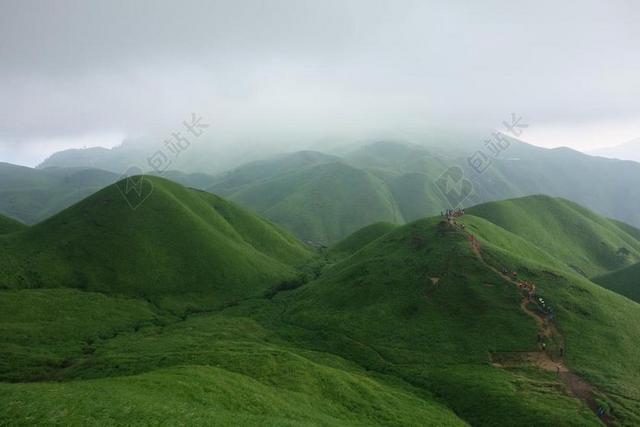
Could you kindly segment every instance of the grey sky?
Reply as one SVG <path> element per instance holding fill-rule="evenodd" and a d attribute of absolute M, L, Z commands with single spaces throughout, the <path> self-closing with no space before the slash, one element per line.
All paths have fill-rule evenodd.
<path fill-rule="evenodd" d="M 192 111 L 213 119 L 221 135 L 240 133 L 318 137 L 339 130 L 375 132 L 380 129 L 416 129 L 429 125 L 498 127 L 512 111 L 524 116 L 531 125 L 524 138 L 544 146 L 566 145 L 582 148 L 617 144 L 640 135 L 640 25 L 640 2 L 634 1 L 447 1 L 174 1 L 0 1 L 0 160 L 33 164 L 59 148 L 88 145 L 116 145 L 122 137 L 151 134 L 175 127 Z"/>

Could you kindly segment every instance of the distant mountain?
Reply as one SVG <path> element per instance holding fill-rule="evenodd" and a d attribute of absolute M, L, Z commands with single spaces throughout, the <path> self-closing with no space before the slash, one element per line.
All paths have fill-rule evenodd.
<path fill-rule="evenodd" d="M 640 181 L 640 163 L 589 156 L 567 148 L 550 150 L 533 146 L 505 136 L 507 148 L 496 156 L 491 155 L 481 141 L 477 144 L 467 141 L 451 148 L 431 141 L 425 146 L 392 141 L 379 141 L 344 152 L 339 156 L 310 151 L 282 154 L 264 160 L 249 162 L 221 174 L 196 173 L 172 168 L 182 165 L 210 165 L 212 170 L 223 164 L 233 164 L 236 154 L 224 155 L 216 159 L 216 165 L 207 162 L 211 154 L 193 150 L 165 171 L 157 174 L 193 188 L 204 189 L 229 198 L 285 227 L 301 238 L 323 244 L 334 243 L 361 227 L 377 221 L 404 223 L 440 213 L 443 209 L 538 194 L 564 198 L 580 204 L 603 215 L 640 228 L 640 213 L 636 208 L 640 200 L 640 187 L 629 184 Z M 55 183 L 55 190 L 30 196 L 14 195 L 0 203 L 0 212 L 28 223 L 34 223 L 79 200 L 70 189 Z M 140 148 L 131 143 L 109 151 L 110 162 L 123 153 L 128 153 L 123 160 Z M 469 187 L 456 196 L 455 192 L 465 186 Z M 145 159 L 143 150 L 138 152 L 141 161 Z M 93 190 L 103 187 L 106 182 L 100 182 Z M 43 187 L 40 183 L 32 187 L 39 191 Z M 7 190 L 16 189 L 7 183 Z M 444 181 L 449 189 L 441 188 Z M 88 189 L 80 195 L 90 194 Z"/>
<path fill-rule="evenodd" d="M 185 299 L 207 292 L 208 300 L 202 303 L 218 305 L 226 301 L 262 291 L 296 275 L 293 265 L 303 262 L 310 253 L 300 243 L 276 226 L 253 215 L 234 205 L 208 193 L 188 189 L 164 179 L 146 176 L 140 183 L 140 192 L 126 190 L 127 180 L 110 186 L 22 233 L 8 235 L 0 243 L 4 256 L 0 270 L 0 283 L 8 288 L 43 287 L 73 287 L 86 290 L 149 297 L 171 294 Z"/>
<path fill-rule="evenodd" d="M 250 144 L 245 141 L 221 140 L 205 135 L 200 138 L 190 137 L 182 130 L 181 136 L 187 139 L 178 143 L 172 136 L 154 138 L 148 137 L 124 140 L 120 145 L 108 149 L 99 147 L 66 150 L 55 153 L 41 163 L 38 168 L 60 167 L 64 168 L 75 167 L 103 169 L 121 175 L 132 167 L 136 167 L 146 173 L 160 173 L 170 170 L 177 170 L 189 174 L 194 173 L 217 174 L 251 161 L 273 155 L 283 151 L 273 147 L 273 144 Z"/>
<path fill-rule="evenodd" d="M 4 163 L 0 163 L 0 213 L 19 220 L 27 224 L 33 224 L 41 221 L 51 216 L 120 179 L 121 175 L 98 169 L 90 169 L 79 167 L 53 167 L 36 169 Z M 207 188 L 215 181 L 214 177 L 206 174 L 196 173 L 189 174 L 171 170 L 163 172 L 161 176 L 188 187 L 199 189 Z"/>
<path fill-rule="evenodd" d="M 35 169 L 0 162 L 0 213 L 19 220 L 27 224 L 32 224 L 43 220 L 92 194 L 117 180 L 119 175 L 104 170 L 80 168 L 57 168 Z"/>
<path fill-rule="evenodd" d="M 616 146 L 594 150 L 589 152 L 590 155 L 599 156 L 616 159 L 625 160 L 630 160 L 640 162 L 640 137 L 631 141 Z"/>
<path fill-rule="evenodd" d="M 364 226 L 377 221 L 402 222 L 402 217 L 391 192 L 384 182 L 368 171 L 354 167 L 339 159 L 316 153 L 305 152 L 277 158 L 271 161 L 260 162 L 240 168 L 226 175 L 220 182 L 209 188 L 209 191 L 220 194 L 268 218 L 289 230 L 303 240 L 324 244 L 329 244 Z"/>
<path fill-rule="evenodd" d="M 362 226 L 379 221 L 403 223 L 439 213 L 460 203 L 467 206 L 492 201 L 538 194 L 564 198 L 583 205 L 601 214 L 640 227 L 640 212 L 635 208 L 640 201 L 640 188 L 627 183 L 640 181 L 640 164 L 588 156 L 569 149 L 546 150 L 510 138 L 508 149 L 496 158 L 488 157 L 488 164 L 478 172 L 468 161 L 473 152 L 464 155 L 458 148 L 447 151 L 446 147 L 430 147 L 383 141 L 360 147 L 339 157 L 323 155 L 319 153 L 295 153 L 245 165 L 221 176 L 208 190 L 225 196 L 285 227 L 301 238 L 333 243 Z M 469 182 L 470 191 L 462 197 L 451 197 L 438 184 L 452 169 L 460 171 L 460 183 Z M 369 194 L 366 203 L 358 203 L 354 193 L 349 193 L 350 187 L 363 196 Z M 356 187 L 351 180 L 357 176 L 367 182 Z"/>

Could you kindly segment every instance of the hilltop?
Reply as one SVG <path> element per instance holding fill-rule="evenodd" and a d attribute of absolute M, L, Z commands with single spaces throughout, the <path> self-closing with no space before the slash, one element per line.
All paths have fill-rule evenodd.
<path fill-rule="evenodd" d="M 331 160 L 324 156 L 303 156 L 299 154 L 283 159 L 277 159 L 273 162 L 260 162 L 258 171 L 254 166 L 248 172 L 246 167 L 232 173 L 223 181 L 210 188 L 211 192 L 220 192 L 231 200 L 249 208 L 282 226 L 303 240 L 327 244 L 332 243 L 364 226 L 376 221 L 403 222 L 402 217 L 390 191 L 381 180 L 372 174 L 349 165 L 341 161 Z M 282 161 L 293 162 L 292 166 L 281 167 Z M 232 190 L 231 183 L 237 185 Z M 301 162 L 306 166 L 298 167 Z"/>
<path fill-rule="evenodd" d="M 546 196 L 530 196 L 522 198 L 484 204 L 468 209 L 468 213 L 485 219 L 521 237 L 530 243 L 542 249 L 586 277 L 591 277 L 622 268 L 634 263 L 640 261 L 640 240 L 631 231 L 631 227 L 623 227 L 616 222 L 598 215 L 570 201 Z"/>
<path fill-rule="evenodd" d="M 419 384 L 442 397 L 450 408 L 473 425 L 484 424 L 493 419 L 509 425 L 533 423 L 540 425 L 586 425 L 596 420 L 585 413 L 576 418 L 578 408 L 567 399 L 563 385 L 554 385 L 556 365 L 563 366 L 563 380 L 570 381 L 576 375 L 599 389 L 597 395 L 620 414 L 638 420 L 639 412 L 627 412 L 625 407 L 640 396 L 640 378 L 633 373 L 632 361 L 640 356 L 639 349 L 635 344 L 640 336 L 635 324 L 640 320 L 640 309 L 637 305 L 582 278 L 540 248 L 486 220 L 468 215 L 459 221 L 468 231 L 450 228 L 436 219 L 423 220 L 394 229 L 327 270 L 317 281 L 281 297 L 287 323 L 313 332 L 300 332 L 300 339 L 318 348 L 330 349 L 371 369 L 392 372 L 413 384 Z M 523 292 L 497 272 L 506 266 L 511 271 L 519 271 L 519 280 L 534 282 L 538 293 L 552 304 L 557 317 L 557 333 L 548 332 L 550 358 L 543 369 L 553 370 L 553 376 L 523 370 L 529 363 L 517 354 L 541 357 L 535 335 L 542 333 L 531 318 L 537 316 L 522 308 Z M 469 244 L 469 234 L 476 236 L 482 255 L 480 259 Z M 568 350 L 563 363 L 559 358 L 560 346 Z M 519 384 L 518 391 L 509 388 L 515 381 Z M 544 383 L 545 394 L 535 392 Z M 322 335 L 331 337 L 318 344 Z M 535 394 L 535 403 L 529 400 Z"/>
<path fill-rule="evenodd" d="M 538 194 L 560 197 L 580 204 L 602 215 L 640 227 L 640 215 L 635 207 L 640 199 L 640 190 L 627 183 L 640 181 L 640 163 L 593 157 L 568 149 L 543 149 L 506 136 L 507 148 L 497 156 L 489 155 L 484 163 L 475 169 L 468 162 L 483 146 L 481 137 L 474 139 L 473 135 L 455 136 L 453 148 L 445 143 L 453 138 L 445 133 L 418 138 L 418 143 L 390 140 L 374 142 L 336 150 L 340 155 L 309 151 L 281 154 L 255 161 L 249 160 L 266 156 L 266 151 L 260 149 L 228 153 L 189 151 L 161 175 L 187 186 L 206 190 L 230 199 L 286 228 L 298 237 L 316 244 L 333 244 L 363 226 L 380 221 L 402 224 L 439 213 L 442 208 L 461 203 L 465 206 Z M 0 213 L 31 224 L 46 218 L 116 180 L 118 175 L 85 189 L 85 179 L 71 187 L 52 181 L 44 187 L 39 183 L 26 187 L 10 181 L 5 194 L 0 190 Z M 66 166 L 102 167 L 120 172 L 133 163 L 149 168 L 145 160 L 154 149 L 153 141 L 129 142 L 104 153 L 99 150 L 78 150 L 54 156 L 40 167 L 57 165 L 59 170 L 77 170 Z M 447 197 L 437 185 L 439 178 L 453 167 L 459 168 L 474 190 L 462 199 Z M 358 197 L 360 192 L 373 209 L 364 209 Z M 352 184 L 359 190 L 356 194 L 348 190 Z M 43 168 L 42 172 L 57 168 Z"/>
<path fill-rule="evenodd" d="M 3 257 L 0 261 L 0 278 L 5 287 L 13 288 L 54 287 L 73 287 L 86 290 L 146 297 L 175 295 L 185 299 L 206 293 L 208 300 L 198 302 L 204 304 L 217 304 L 264 290 L 284 280 L 297 275 L 294 266 L 303 263 L 311 254 L 304 246 L 280 228 L 214 195 L 186 188 L 161 178 L 141 176 L 143 188 L 139 199 L 126 200 L 121 191 L 127 185 L 125 180 L 110 186 L 51 218 L 16 235 L 8 235 L 0 241 Z"/>

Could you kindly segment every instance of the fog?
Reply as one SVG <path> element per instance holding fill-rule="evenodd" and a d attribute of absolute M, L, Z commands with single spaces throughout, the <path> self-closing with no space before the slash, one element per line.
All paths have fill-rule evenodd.
<path fill-rule="evenodd" d="M 194 113 L 208 122 L 207 144 L 270 143 L 304 147 L 390 134 L 418 135 L 433 129 L 496 128 L 513 113 L 525 117 L 530 126 L 524 139 L 542 146 L 567 145 L 581 150 L 612 145 L 640 136 L 640 26 L 640 3 L 632 1 L 528 2 L 498 1 L 223 1 L 1 1 L 0 10 L 0 160 L 35 166 L 51 153 L 68 147 L 115 146 L 125 138 L 162 135 L 173 130 Z"/>

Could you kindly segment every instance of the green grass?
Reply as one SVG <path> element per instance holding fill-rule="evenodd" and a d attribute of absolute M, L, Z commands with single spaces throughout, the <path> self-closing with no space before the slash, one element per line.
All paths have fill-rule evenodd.
<path fill-rule="evenodd" d="M 132 210 L 115 185 L 106 188 L 46 221 L 19 233 L 0 237 L 0 283 L 6 288 L 73 287 L 80 289 L 148 298 L 160 298 L 167 295 L 173 295 L 199 306 L 219 305 L 228 301 L 260 293 L 272 286 L 298 275 L 296 267 L 311 256 L 309 250 L 278 227 L 234 205 L 208 193 L 188 189 L 160 178 L 145 177 L 144 186 L 153 187 L 151 194 L 136 210 Z"/>
<path fill-rule="evenodd" d="M 595 277 L 594 282 L 599 284 L 604 287 L 627 297 L 637 302 L 640 302 L 640 263 L 628 267 L 596 278 Z"/>
<path fill-rule="evenodd" d="M 68 289 L 50 289 L 0 291 L 0 380 L 9 381 L 54 379 L 63 377 L 65 369 L 76 361 L 94 352 L 94 346 L 102 340 L 111 338 L 119 333 L 136 330 L 144 325 L 159 321 L 151 305 L 143 300 L 118 297 L 110 297 L 101 294 Z"/>
<path fill-rule="evenodd" d="M 47 218 L 94 193 L 107 185 L 114 183 L 119 178 L 116 174 L 96 169 L 86 168 L 58 168 L 36 169 L 13 165 L 0 162 L 0 214 L 15 218 L 26 224 L 34 224 Z"/>
<path fill-rule="evenodd" d="M 230 182 L 225 182 L 211 188 L 214 192 L 223 187 L 230 199 L 250 209 L 282 226 L 303 240 L 326 244 L 333 243 L 362 227 L 378 221 L 403 222 L 402 217 L 390 191 L 382 181 L 372 174 L 339 161 L 302 167 L 289 173 L 287 169 L 274 176 L 268 176 L 245 185 L 244 177 L 245 169 L 231 175 L 227 180 L 238 183 L 237 191 L 229 192 Z"/>
<path fill-rule="evenodd" d="M 72 424 L 427 425 L 599 426 L 599 421 L 583 402 L 570 396 L 556 375 L 527 366 L 504 369 L 491 365 L 491 354 L 536 351 L 537 324 L 519 308 L 522 298 L 516 287 L 488 268 L 473 253 L 465 234 L 432 217 L 401 226 L 374 223 L 329 249 L 326 264 L 281 229 L 215 196 L 187 189 L 162 179 L 152 178 L 153 194 L 133 212 L 112 186 L 46 221 L 21 232 L 1 236 L 0 345 L 0 424 Z M 566 365 L 601 390 L 601 400 L 624 426 L 640 424 L 640 377 L 636 366 L 640 356 L 640 305 L 595 284 L 574 271 L 557 246 L 532 241 L 506 213 L 492 218 L 486 205 L 483 218 L 469 214 L 459 221 L 480 240 L 484 259 L 498 269 L 505 266 L 537 284 L 538 292 L 555 308 L 566 347 Z M 568 209 L 588 224 L 589 239 L 566 234 L 567 244 L 598 259 L 604 269 L 609 258 L 587 246 L 594 239 L 632 244 L 632 236 L 597 217 L 555 199 L 539 198 L 534 203 L 546 222 L 553 224 L 553 214 L 564 220 Z M 306 272 L 310 280 L 283 287 Z M 541 232 L 533 213 L 530 229 Z M 513 201 L 514 211 L 531 200 Z"/>
<path fill-rule="evenodd" d="M 7 234 L 19 231 L 26 229 L 25 225 L 16 220 L 0 215 L 0 234 Z"/>
<path fill-rule="evenodd" d="M 339 257 L 351 255 L 373 241 L 388 233 L 395 229 L 398 225 L 384 222 L 379 222 L 362 228 L 355 232 L 331 247 L 330 254 L 333 256 Z"/>
<path fill-rule="evenodd" d="M 616 223 L 593 213 L 569 201 L 542 196 L 532 196 L 518 199 L 489 203 L 471 208 L 468 213 L 482 217 L 532 243 L 587 277 L 592 277 L 627 266 L 640 260 L 640 241 Z"/>

